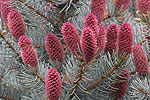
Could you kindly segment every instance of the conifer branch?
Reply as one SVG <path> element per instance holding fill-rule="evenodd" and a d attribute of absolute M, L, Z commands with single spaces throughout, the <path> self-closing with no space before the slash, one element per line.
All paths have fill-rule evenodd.
<path fill-rule="evenodd" d="M 19 57 L 20 57 L 20 55 L 11 44 L 8 40 L 7 41 L 2 31 L 0 35 L 1 37 L 6 43 L 13 52 Z"/>
<path fill-rule="evenodd" d="M 74 94 L 75 90 L 76 91 L 79 84 L 80 80 L 82 80 L 82 74 L 84 73 L 83 68 L 84 70 L 85 63 L 84 63 L 80 65 L 80 69 L 79 73 L 81 74 L 77 75 L 76 79 L 78 79 L 78 81 L 74 82 L 74 86 L 76 86 L 72 89 L 70 98 L 73 98 Z"/>
<path fill-rule="evenodd" d="M 88 91 L 94 88 L 99 84 L 105 79 L 111 75 L 109 74 L 112 74 L 117 68 L 118 70 L 118 68 L 120 64 L 116 63 L 115 62 L 115 67 L 112 68 L 103 76 L 93 84 L 88 87 L 87 90 Z"/>
<path fill-rule="evenodd" d="M 15 99 L 5 96 L 4 97 L 1 93 L 0 95 L 0 98 L 6 100 L 15 100 Z"/>
<path fill-rule="evenodd" d="M 34 45 L 35 48 L 45 48 L 45 46 L 39 45 Z"/>
<path fill-rule="evenodd" d="M 37 14 L 44 18 L 51 23 L 52 23 L 49 18 L 44 15 L 39 11 L 38 11 L 27 3 L 23 4 L 30 9 L 34 10 Z M 23 3 L 25 2 L 21 0 L 20 0 L 19 1 Z"/>
<path fill-rule="evenodd" d="M 136 5 L 135 4 L 136 0 L 132 0 L 132 5 L 133 15 L 135 19 L 136 17 Z"/>
<path fill-rule="evenodd" d="M 29 68 L 32 73 L 32 75 L 33 75 L 40 79 L 40 81 L 44 83 L 45 85 L 45 80 L 40 76 L 38 72 L 35 71 L 37 70 Z"/>
<path fill-rule="evenodd" d="M 21 68 L 21 66 L 17 66 L 15 67 L 9 68 L 8 71 L 17 69 Z"/>
<path fill-rule="evenodd" d="M 150 95 L 150 93 L 145 90 L 138 87 L 136 89 L 146 95 Z"/>
<path fill-rule="evenodd" d="M 38 77 L 41 81 L 42 82 L 45 84 L 45 80 L 37 73 L 35 74 L 34 75 Z"/>
<path fill-rule="evenodd" d="M 136 70 L 133 71 L 128 74 L 133 75 L 136 73 Z"/>
<path fill-rule="evenodd" d="M 3 77 L 4 76 L 0 75 L 0 85 L 1 83 Z"/>

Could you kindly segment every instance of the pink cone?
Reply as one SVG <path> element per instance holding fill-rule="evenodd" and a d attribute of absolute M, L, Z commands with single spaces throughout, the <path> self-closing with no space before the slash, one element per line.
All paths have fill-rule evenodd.
<path fill-rule="evenodd" d="M 25 33 L 25 26 L 24 21 L 21 14 L 17 11 L 15 10 L 11 11 L 8 15 L 8 27 L 11 34 L 16 40 L 18 40 L 20 36 L 24 35 Z"/>
<path fill-rule="evenodd" d="M 141 46 L 142 45 L 135 45 L 133 48 L 133 49 L 134 63 L 136 67 L 136 71 L 137 71 L 139 75 L 144 77 L 149 74 L 150 70 L 149 72 L 148 60 Z"/>
<path fill-rule="evenodd" d="M 55 69 L 51 68 L 52 69 L 49 69 L 47 74 L 45 83 L 46 91 L 46 95 L 48 99 L 49 100 L 58 100 L 60 98 L 61 94 L 62 85 L 60 75 Z"/>
<path fill-rule="evenodd" d="M 123 70 L 119 73 L 119 77 L 118 75 L 117 78 L 118 81 L 111 86 L 118 89 L 114 89 L 112 92 L 112 94 L 111 94 L 114 100 L 121 100 L 124 96 L 125 95 L 128 88 L 128 80 L 130 76 L 129 75 L 127 70 Z"/>
<path fill-rule="evenodd" d="M 118 46 L 117 42 L 118 38 L 118 33 L 119 29 L 117 25 L 113 24 L 112 24 L 108 27 L 107 32 L 107 40 L 105 48 L 105 53 L 108 53 L 109 51 L 110 55 L 112 55 L 114 50 L 114 53 L 117 49 L 117 44 Z"/>
<path fill-rule="evenodd" d="M 97 19 L 95 15 L 91 14 L 90 14 L 86 16 L 84 24 L 85 24 L 85 28 L 86 27 L 92 28 L 90 29 L 92 30 L 94 35 L 95 35 L 95 39 L 97 39 L 98 32 L 98 28 Z"/>
<path fill-rule="evenodd" d="M 104 28 L 102 24 L 100 27 L 99 25 L 99 30 L 97 38 L 97 48 L 99 48 L 96 55 L 103 51 L 105 47 L 106 43 L 106 33 L 105 26 Z"/>
<path fill-rule="evenodd" d="M 74 25 L 69 22 L 65 23 L 64 23 L 62 27 L 62 31 L 64 40 L 67 45 L 71 50 L 71 51 L 75 56 L 76 54 L 80 55 L 78 48 L 78 45 L 80 48 L 80 37 L 77 31 L 76 30 Z"/>
<path fill-rule="evenodd" d="M 37 64 L 37 54 L 33 45 L 32 44 L 31 40 L 27 37 L 25 36 L 21 36 L 18 41 L 18 44 L 21 49 L 21 57 L 23 62 L 27 67 L 29 65 L 35 68 L 36 68 Z"/>
<path fill-rule="evenodd" d="M 32 45 L 32 44 L 31 40 L 27 37 L 23 35 L 23 36 L 20 37 L 18 41 L 18 44 L 20 48 L 22 48 L 28 45 Z"/>
<path fill-rule="evenodd" d="M 119 33 L 118 43 L 119 51 L 119 55 L 125 55 L 126 56 L 131 54 L 132 52 L 133 38 L 133 34 L 132 27 L 129 25 L 131 24 L 125 23 L 124 22 L 120 28 Z"/>
<path fill-rule="evenodd" d="M 56 62 L 57 59 L 61 64 L 63 61 L 63 57 L 64 53 L 63 48 L 61 43 L 58 39 L 56 35 L 55 37 L 55 35 L 51 33 L 52 34 L 48 34 L 46 37 L 45 44 L 46 50 L 50 58 L 55 62 Z"/>
<path fill-rule="evenodd" d="M 137 0 L 137 6 L 140 12 L 146 14 L 148 12 L 150 12 L 150 0 Z"/>
<path fill-rule="evenodd" d="M 96 52 L 96 46 L 97 48 L 96 44 L 96 41 L 94 37 L 93 31 L 88 27 L 85 27 L 82 32 L 81 39 L 81 46 L 84 58 L 86 62 L 88 62 L 92 61 L 94 57 Z"/>
<path fill-rule="evenodd" d="M 9 2 L 13 0 L 1 0 L 1 13 L 4 24 L 5 23 L 9 22 L 8 21 L 8 17 L 7 17 L 10 12 L 10 11 L 14 9 L 13 5 L 7 5 L 10 3 L 6 4 L 3 2 Z M 12 7 L 11 8 L 11 6 L 12 6 Z"/>
<path fill-rule="evenodd" d="M 98 20 L 98 24 L 100 24 L 104 16 L 105 11 L 106 7 L 106 4 L 107 0 L 92 0 L 91 3 L 91 13 L 95 15 L 96 16 Z"/>
<path fill-rule="evenodd" d="M 124 6 L 123 9 L 124 10 L 128 9 L 128 8 L 130 4 L 130 1 L 132 0 L 117 0 L 116 5 L 117 8 L 122 8 L 120 7 Z"/>

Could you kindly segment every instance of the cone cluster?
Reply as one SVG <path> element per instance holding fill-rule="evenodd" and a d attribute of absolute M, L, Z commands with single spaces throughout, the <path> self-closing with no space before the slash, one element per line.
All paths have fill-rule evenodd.
<path fill-rule="evenodd" d="M 18 41 L 18 44 L 21 49 L 21 57 L 23 62 L 26 66 L 30 65 L 31 67 L 36 68 L 37 64 L 37 54 L 35 50 L 33 45 L 32 44 L 31 40 L 27 37 L 25 36 L 21 36 Z"/>
<path fill-rule="evenodd" d="M 71 50 L 73 53 L 76 50 L 80 48 L 81 51 L 83 53 L 83 57 L 86 62 L 88 62 L 92 61 L 93 58 L 102 51 L 104 50 L 106 38 L 105 36 L 106 34 L 105 28 L 102 26 L 98 27 L 97 19 L 95 15 L 91 14 L 87 15 L 84 22 L 85 26 L 84 24 L 84 29 L 82 30 L 81 39 L 80 39 L 78 34 L 74 26 L 68 22 L 63 24 L 62 29 L 63 37 L 65 42 Z M 79 48 L 77 48 L 76 49 L 78 43 L 79 47 Z M 96 49 L 98 49 L 98 51 L 96 54 Z M 81 44 L 81 48 L 80 46 Z M 74 46 L 75 48 L 73 48 Z M 72 48 L 74 49 L 71 49 Z"/>

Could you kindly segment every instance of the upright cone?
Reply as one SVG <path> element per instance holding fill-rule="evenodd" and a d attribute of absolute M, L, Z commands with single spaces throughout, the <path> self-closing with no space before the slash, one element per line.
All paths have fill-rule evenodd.
<path fill-rule="evenodd" d="M 61 94 L 62 85 L 60 76 L 59 71 L 58 73 L 55 69 L 51 68 L 52 69 L 49 69 L 47 74 L 45 83 L 46 91 L 46 95 L 48 99 L 49 100 L 58 100 L 60 98 Z"/>
<path fill-rule="evenodd" d="M 105 26 L 104 28 L 102 24 L 100 27 L 99 25 L 99 29 L 97 39 L 97 48 L 99 48 L 96 54 L 96 55 L 103 51 L 105 47 L 106 43 L 106 33 Z"/>
<path fill-rule="evenodd" d="M 129 9 L 128 8 L 130 4 L 130 1 L 132 0 L 117 0 L 116 3 L 116 9 L 118 9 L 122 7 L 123 5 L 123 10 Z"/>
<path fill-rule="evenodd" d="M 26 66 L 30 65 L 31 67 L 36 68 L 37 64 L 37 54 L 35 50 L 33 45 L 32 44 L 31 40 L 27 37 L 25 36 L 21 36 L 18 41 L 18 44 L 21 49 L 21 57 L 23 62 Z"/>
<path fill-rule="evenodd" d="M 96 43 L 96 41 L 94 37 L 93 31 L 88 27 L 85 27 L 82 32 L 81 39 L 81 47 L 84 58 L 86 62 L 88 62 L 92 61 L 92 59 L 94 58 L 96 51 L 96 46 L 97 48 Z"/>
<path fill-rule="evenodd" d="M 12 10 L 8 15 L 8 27 L 11 35 L 17 40 L 19 39 L 19 37 L 25 34 L 25 26 L 24 21 L 21 14 L 16 10 Z"/>
<path fill-rule="evenodd" d="M 147 12 L 150 12 L 150 0 L 137 0 L 137 6 L 141 14 L 142 13 L 147 14 Z"/>
<path fill-rule="evenodd" d="M 107 0 L 92 0 L 91 3 L 91 13 L 95 15 L 96 16 L 98 20 L 98 23 L 99 25 L 104 17 L 105 10 L 106 8 L 106 4 Z"/>
<path fill-rule="evenodd" d="M 1 15 L 4 23 L 7 25 L 8 21 L 8 15 L 10 12 L 11 11 L 15 8 L 11 5 L 8 5 L 8 1 L 9 2 L 13 0 L 1 0 Z M 7 4 L 6 3 L 7 1 Z"/>
<path fill-rule="evenodd" d="M 137 71 L 139 75 L 144 77 L 149 74 L 150 70 L 149 72 L 148 60 L 141 46 L 142 45 L 135 45 L 133 48 L 133 49 L 134 63 L 136 67 L 136 71 Z"/>
<path fill-rule="evenodd" d="M 133 39 L 133 35 L 132 26 L 131 28 L 130 24 L 126 23 L 123 23 L 121 27 L 120 26 L 119 35 L 118 41 L 119 53 L 120 57 L 122 55 L 126 56 L 131 54 L 132 52 Z"/>
<path fill-rule="evenodd" d="M 77 31 L 76 30 L 74 25 L 69 22 L 67 22 L 63 24 L 62 29 L 63 37 L 65 42 L 70 49 L 73 54 L 76 55 L 76 54 L 80 55 L 78 48 L 78 45 L 80 48 L 80 37 Z"/>
<path fill-rule="evenodd" d="M 58 39 L 56 35 L 55 37 L 55 35 L 51 33 L 46 36 L 45 45 L 46 50 L 50 58 L 56 63 L 57 59 L 61 64 L 63 61 L 63 57 L 64 53 L 63 48 L 61 43 Z"/>
<path fill-rule="evenodd" d="M 117 47 L 118 43 L 117 45 L 118 37 L 118 33 L 119 29 L 117 25 L 113 24 L 112 24 L 108 27 L 107 32 L 107 40 L 105 48 L 105 53 L 109 52 L 111 56 L 112 55 L 114 50 L 114 53 L 117 49 Z"/>

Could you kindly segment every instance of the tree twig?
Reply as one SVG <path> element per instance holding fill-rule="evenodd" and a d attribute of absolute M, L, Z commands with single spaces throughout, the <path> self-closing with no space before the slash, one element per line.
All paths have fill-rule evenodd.
<path fill-rule="evenodd" d="M 117 68 L 118 70 L 119 64 L 117 63 L 116 62 L 115 67 L 111 68 L 107 73 L 94 83 L 87 88 L 87 92 L 88 91 L 94 88 L 99 84 L 105 79 L 109 76 L 110 76 L 111 72 L 112 74 Z"/>
<path fill-rule="evenodd" d="M 132 5 L 133 15 L 135 19 L 136 17 L 136 4 L 135 6 L 136 0 L 132 0 Z"/>
<path fill-rule="evenodd" d="M 19 57 L 20 57 L 20 55 L 11 44 L 10 41 L 6 40 L 6 39 L 2 32 L 1 33 L 0 35 L 1 37 L 6 43 L 13 52 Z"/>
<path fill-rule="evenodd" d="M 149 95 L 150 95 L 150 93 L 145 90 L 138 87 L 136 89 L 144 94 Z"/>
<path fill-rule="evenodd" d="M 34 10 L 37 14 L 44 18 L 51 23 L 52 23 L 50 19 L 46 16 L 44 15 L 39 11 L 38 11 L 27 3 L 23 4 L 30 9 Z M 25 3 L 21 0 L 18 0 L 23 3 Z"/>
<path fill-rule="evenodd" d="M 15 99 L 5 96 L 4 97 L 1 93 L 0 95 L 0 98 L 6 100 L 15 100 Z"/>
<path fill-rule="evenodd" d="M 73 98 L 74 94 L 75 90 L 76 91 L 79 84 L 80 80 L 82 80 L 82 75 L 84 72 L 83 73 L 83 69 L 85 65 L 86 64 L 82 64 L 80 65 L 80 69 L 79 73 L 81 74 L 77 75 L 76 79 L 78 79 L 75 83 L 74 81 L 74 86 L 75 86 L 72 90 L 71 92 L 72 96 L 71 94 L 70 98 Z"/>

